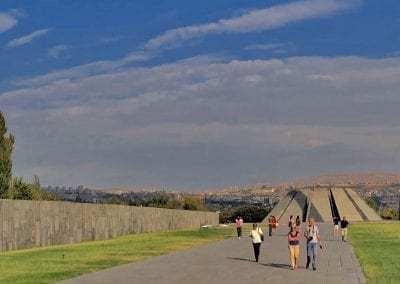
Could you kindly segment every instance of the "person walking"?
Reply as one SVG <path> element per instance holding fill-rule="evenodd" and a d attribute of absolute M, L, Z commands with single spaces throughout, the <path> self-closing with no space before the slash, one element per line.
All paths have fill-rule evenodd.
<path fill-rule="evenodd" d="M 288 245 L 290 257 L 291 269 L 293 270 L 298 268 L 299 250 L 299 231 L 296 225 L 293 224 L 287 236 L 289 245 Z"/>
<path fill-rule="evenodd" d="M 242 231 L 243 221 L 242 217 L 238 216 L 235 221 L 236 225 L 238 239 L 240 239 L 242 235 Z"/>
<path fill-rule="evenodd" d="M 346 219 L 345 215 L 344 217 L 343 215 L 341 222 L 340 221 L 341 228 L 342 242 L 346 242 L 347 240 L 347 230 L 349 223 Z"/>
<path fill-rule="evenodd" d="M 334 226 L 333 229 L 333 236 L 335 240 L 339 237 L 339 221 L 340 221 L 338 217 L 336 215 L 333 219 Z"/>
<path fill-rule="evenodd" d="M 277 228 L 279 224 L 275 216 L 272 216 L 272 227 L 273 229 L 277 229 Z"/>
<path fill-rule="evenodd" d="M 274 216 L 270 216 L 268 219 L 268 228 L 269 236 L 272 236 L 273 224 L 273 220 Z"/>
<path fill-rule="evenodd" d="M 306 268 L 308 268 L 311 262 L 314 271 L 315 269 L 316 271 L 317 253 L 317 249 L 318 243 L 322 249 L 322 245 L 318 228 L 315 224 L 315 221 L 313 217 L 310 217 L 304 235 L 306 237 L 307 241 L 307 261 Z"/>
<path fill-rule="evenodd" d="M 299 231 L 300 233 L 301 220 L 298 214 L 295 221 L 295 224 L 298 232 Z"/>
<path fill-rule="evenodd" d="M 253 249 L 256 262 L 260 261 L 259 260 L 260 250 L 261 244 L 263 240 L 263 233 L 261 229 L 261 228 L 258 227 L 256 223 L 255 222 L 252 226 L 252 230 L 250 232 L 249 236 L 251 237 L 252 241 Z"/>
<path fill-rule="evenodd" d="M 288 222 L 288 226 L 290 229 L 292 225 L 295 224 L 294 221 L 293 215 L 290 215 Z"/>

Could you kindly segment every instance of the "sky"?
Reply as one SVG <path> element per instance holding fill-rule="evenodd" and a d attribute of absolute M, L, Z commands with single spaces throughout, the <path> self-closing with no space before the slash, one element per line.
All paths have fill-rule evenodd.
<path fill-rule="evenodd" d="M 251 0 L 155 1 L 106 0 L 100 1 L 76 0 L 2 0 L 0 4 L 0 111 L 4 114 L 9 132 L 15 136 L 13 156 L 13 174 L 29 181 L 37 174 L 43 186 L 83 186 L 93 188 L 158 188 L 188 191 L 222 188 L 227 186 L 274 182 L 336 173 L 399 172 L 400 158 L 400 2 L 396 0 L 305 0 L 301 1 Z"/>

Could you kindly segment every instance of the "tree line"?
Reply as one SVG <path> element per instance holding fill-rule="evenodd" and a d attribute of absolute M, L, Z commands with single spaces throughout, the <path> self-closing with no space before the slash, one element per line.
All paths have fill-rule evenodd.
<path fill-rule="evenodd" d="M 26 182 L 20 177 L 14 177 L 12 174 L 12 154 L 15 137 L 9 133 L 7 133 L 7 128 L 5 119 L 1 111 L 0 113 L 0 198 L 5 199 L 39 200 L 51 200 L 55 198 L 54 195 L 41 191 L 39 177 L 34 176 L 32 183 Z"/>
<path fill-rule="evenodd" d="M 188 194 L 181 194 L 177 195 L 165 192 L 166 191 L 157 191 L 153 192 L 132 192 L 118 195 L 116 194 L 112 194 L 106 199 L 100 201 L 100 203 L 111 204 L 120 204 L 133 206 L 146 207 L 154 207 L 172 209 L 177 209 L 199 211 L 213 211 L 213 208 L 205 205 L 202 199 L 192 196 Z"/>

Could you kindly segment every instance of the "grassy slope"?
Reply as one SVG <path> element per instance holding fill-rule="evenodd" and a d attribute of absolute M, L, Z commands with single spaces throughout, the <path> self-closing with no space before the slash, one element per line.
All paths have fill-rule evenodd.
<path fill-rule="evenodd" d="M 400 279 L 400 223 L 385 223 L 355 224 L 353 223 L 349 229 L 350 239 L 363 270 L 367 278 L 369 284 L 374 283 L 399 283 Z"/>
<path fill-rule="evenodd" d="M 232 234 L 232 229 L 208 229 L 204 230 L 186 230 L 174 232 L 153 233 L 130 235 L 109 240 L 83 243 L 72 245 L 66 245 L 10 252 L 0 254 L 0 283 L 50 283 L 59 280 L 71 278 L 75 276 L 103 269 L 125 263 L 133 262 L 153 256 L 159 255 L 182 249 L 199 245 L 225 238 Z"/>

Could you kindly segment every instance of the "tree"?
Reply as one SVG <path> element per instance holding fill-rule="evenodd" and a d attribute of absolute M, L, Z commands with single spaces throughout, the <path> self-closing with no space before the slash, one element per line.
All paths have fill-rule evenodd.
<path fill-rule="evenodd" d="M 184 210 L 201 211 L 207 211 L 207 209 L 204 204 L 202 200 L 198 198 L 189 195 L 185 195 L 183 198 L 183 208 Z"/>
<path fill-rule="evenodd" d="M 14 141 L 14 137 L 10 134 L 6 136 L 7 130 L 5 119 L 1 111 L 0 114 L 0 198 L 6 198 L 8 194 L 7 192 L 12 178 L 12 162 L 11 157 Z"/>
<path fill-rule="evenodd" d="M 32 189 L 32 185 L 29 184 L 23 181 L 23 179 L 19 177 L 13 177 L 9 192 L 11 193 L 7 196 L 9 198 L 21 200 L 32 200 L 34 196 L 33 190 Z"/>
<path fill-rule="evenodd" d="M 381 217 L 384 219 L 395 219 L 396 217 L 396 210 L 393 208 L 386 208 L 388 209 L 384 209 L 381 213 Z"/>
<path fill-rule="evenodd" d="M 21 177 L 12 177 L 9 187 L 4 197 L 8 199 L 31 200 L 56 200 L 56 198 L 50 194 L 46 195 L 45 193 L 40 190 L 39 179 L 35 176 L 33 185 L 24 181 Z M 38 188 L 39 185 L 39 190 Z"/>
<path fill-rule="evenodd" d="M 221 223 L 225 223 L 234 222 L 237 216 L 241 216 L 243 219 L 245 223 L 258 223 L 262 221 L 268 214 L 271 210 L 260 206 L 250 205 L 246 205 L 239 208 L 233 209 L 225 209 L 221 211 L 220 216 L 220 221 Z"/>

